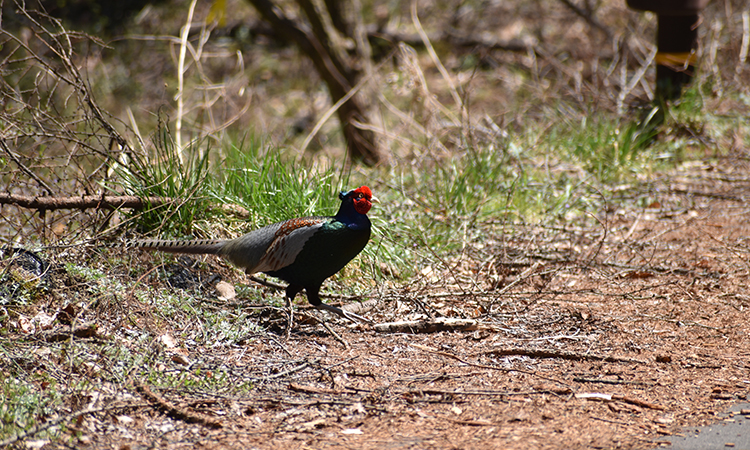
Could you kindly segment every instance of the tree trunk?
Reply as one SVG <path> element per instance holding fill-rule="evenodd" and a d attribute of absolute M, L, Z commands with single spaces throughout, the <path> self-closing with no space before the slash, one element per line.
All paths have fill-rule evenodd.
<path fill-rule="evenodd" d="M 270 0 L 246 0 L 252 4 L 279 35 L 295 44 L 303 54 L 311 58 L 316 69 L 327 86 L 333 102 L 339 101 L 355 86 L 361 77 L 360 71 L 348 66 L 334 50 L 321 18 L 310 0 L 296 0 L 309 21 L 309 30 L 284 15 L 281 9 Z M 354 122 L 368 123 L 364 105 L 355 94 L 340 106 L 337 112 L 347 144 L 347 150 L 352 159 L 360 161 L 367 165 L 376 165 L 381 158 L 376 145 L 374 132 L 360 129 L 353 125 Z M 334 13 L 337 29 L 341 24 L 341 12 L 337 8 Z"/>

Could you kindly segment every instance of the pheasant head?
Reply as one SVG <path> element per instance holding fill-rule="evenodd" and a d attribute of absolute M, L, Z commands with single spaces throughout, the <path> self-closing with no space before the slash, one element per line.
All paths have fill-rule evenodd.
<path fill-rule="evenodd" d="M 336 216 L 340 220 L 345 223 L 358 222 L 357 216 L 366 215 L 372 207 L 373 203 L 379 203 L 379 200 L 373 195 L 369 187 L 365 186 L 360 187 L 349 191 L 343 191 L 338 195 L 342 202 L 339 211 Z"/>

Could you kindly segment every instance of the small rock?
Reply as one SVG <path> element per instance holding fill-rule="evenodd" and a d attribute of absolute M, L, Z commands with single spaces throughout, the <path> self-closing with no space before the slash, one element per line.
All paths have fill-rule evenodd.
<path fill-rule="evenodd" d="M 216 284 L 215 288 L 219 294 L 219 298 L 223 300 L 230 300 L 236 297 L 236 292 L 234 286 L 224 281 L 220 281 L 220 282 Z"/>

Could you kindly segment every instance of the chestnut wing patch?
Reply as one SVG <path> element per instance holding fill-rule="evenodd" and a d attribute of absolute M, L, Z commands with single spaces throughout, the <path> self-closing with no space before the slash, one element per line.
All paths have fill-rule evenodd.
<path fill-rule="evenodd" d="M 293 263 L 307 241 L 321 228 L 328 218 L 310 217 L 293 219 L 283 222 L 276 232 L 274 239 L 254 271 L 259 272 L 277 271 Z"/>

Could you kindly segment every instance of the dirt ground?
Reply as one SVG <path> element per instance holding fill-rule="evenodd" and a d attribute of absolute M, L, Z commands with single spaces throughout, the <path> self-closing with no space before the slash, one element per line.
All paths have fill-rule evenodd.
<path fill-rule="evenodd" d="M 226 372 L 230 384 L 252 383 L 254 389 L 243 395 L 195 389 L 159 389 L 143 381 L 99 386 L 100 400 L 82 401 L 62 433 L 70 438 L 49 442 L 29 436 L 25 445 L 46 448 L 81 448 L 404 449 L 499 449 L 652 448 L 669 445 L 664 438 L 686 427 L 709 423 L 735 402 L 746 400 L 750 391 L 749 282 L 747 205 L 750 183 L 748 158 L 735 156 L 706 163 L 692 163 L 647 186 L 623 186 L 617 207 L 601 213 L 598 227 L 554 229 L 514 226 L 505 236 L 470 248 L 443 272 L 424 268 L 420 279 L 374 293 L 358 312 L 374 320 L 376 327 L 325 316 L 337 337 L 312 318 L 323 317 L 299 302 L 297 316 L 299 323 L 288 338 L 272 327 L 234 343 L 211 348 L 177 344 L 169 371 L 198 370 L 206 377 Z M 647 207 L 636 207 L 636 198 L 653 198 Z M 85 412 L 87 403 L 101 410 Z"/>

